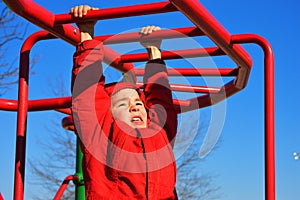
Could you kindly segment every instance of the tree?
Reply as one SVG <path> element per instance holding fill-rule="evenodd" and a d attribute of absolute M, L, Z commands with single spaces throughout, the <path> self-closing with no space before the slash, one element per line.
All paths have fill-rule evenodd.
<path fill-rule="evenodd" d="M 40 200 L 46 199 L 50 199 L 54 197 L 61 184 L 66 176 L 70 175 L 75 173 L 76 147 L 76 137 L 74 133 L 70 131 L 64 130 L 61 125 L 61 120 L 67 115 L 63 114 L 55 113 L 55 120 L 52 120 L 46 128 L 46 132 L 49 136 L 49 140 L 45 141 L 41 139 L 39 144 L 45 149 L 47 149 L 47 153 L 43 155 L 40 159 L 29 159 L 29 169 L 32 172 L 33 176 L 28 180 L 30 184 L 42 186 L 45 191 L 42 195 L 38 193 L 33 194 L 33 199 Z M 60 97 L 70 95 L 63 81 L 63 76 L 56 78 L 55 83 L 49 81 L 49 88 L 52 88 L 52 92 L 55 96 Z M 63 195 L 62 200 L 75 199 L 75 187 L 71 181 Z"/>
<path fill-rule="evenodd" d="M 204 200 L 209 200 L 218 199 L 219 197 L 218 191 L 220 187 L 214 186 L 214 179 L 217 175 L 212 174 L 202 167 L 201 168 L 201 164 L 205 161 L 205 158 L 199 158 L 199 149 L 202 144 L 204 136 L 208 126 L 209 122 L 203 121 L 199 121 L 199 112 L 197 110 L 184 113 L 182 118 L 190 120 L 184 120 L 182 123 L 183 128 L 179 128 L 179 131 L 177 135 L 175 146 L 175 152 L 183 152 L 182 155 L 177 158 L 177 191 L 179 199 Z M 208 119 L 203 117 L 201 118 Z"/>
<path fill-rule="evenodd" d="M 9 58 L 13 61 L 7 61 L 8 57 L 7 52 L 9 47 L 8 44 L 16 40 L 23 40 L 26 33 L 27 25 L 24 24 L 20 18 L 13 13 L 10 9 L 6 7 L 2 0 L 0 2 L 0 60 L 0 97 L 8 90 L 10 85 L 17 83 L 16 77 L 18 74 L 18 68 L 16 65 L 16 58 Z"/>

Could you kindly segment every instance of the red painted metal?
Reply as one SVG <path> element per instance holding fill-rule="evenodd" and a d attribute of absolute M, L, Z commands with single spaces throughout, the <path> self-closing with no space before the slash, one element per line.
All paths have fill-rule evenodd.
<path fill-rule="evenodd" d="M 36 100 L 28 100 L 28 111 L 36 111 L 53 110 L 57 110 L 61 109 L 68 108 L 71 106 L 71 97 L 63 97 L 59 98 L 40 99 Z M 0 110 L 11 111 L 17 111 L 18 105 L 18 101 L 16 100 L 4 99 L 0 99 Z"/>
<path fill-rule="evenodd" d="M 199 93 L 205 93 L 216 94 L 220 92 L 221 88 L 220 87 L 216 87 L 198 86 L 194 86 L 178 84 L 171 84 L 171 90 L 174 91 L 188 92 Z M 144 84 L 140 82 L 139 82 L 136 84 L 140 87 L 138 88 L 143 88 Z"/>
<path fill-rule="evenodd" d="M 68 186 L 70 181 L 74 181 L 78 180 L 78 177 L 73 175 L 70 175 L 66 177 L 62 183 L 54 198 L 52 199 L 55 200 L 60 200 L 63 195 L 64 192 Z"/>
<path fill-rule="evenodd" d="M 138 5 L 126 6 L 114 8 L 109 8 L 97 10 L 90 12 L 85 16 L 83 20 L 79 20 L 75 19 L 69 14 L 59 14 L 55 16 L 55 23 L 58 24 L 63 24 L 82 21 L 87 20 L 100 20 L 118 18 L 137 16 L 161 13 L 172 12 L 177 11 L 177 10 L 173 5 L 168 2 L 157 2 L 159 3 L 142 4 Z"/>
<path fill-rule="evenodd" d="M 163 60 L 173 59 L 191 58 L 196 57 L 201 57 L 216 56 L 225 55 L 223 51 L 217 47 L 212 47 L 210 48 L 202 48 L 183 50 L 164 51 L 161 53 Z M 148 59 L 148 54 L 146 53 L 140 53 L 136 54 L 130 54 L 122 55 L 120 58 L 119 62 L 121 63 L 134 62 L 138 62 L 147 61 Z"/>
<path fill-rule="evenodd" d="M 168 75 L 171 76 L 227 76 L 225 77 L 232 76 L 237 76 L 237 71 L 239 71 L 235 68 L 168 68 Z M 144 74 L 144 69 L 142 68 L 135 68 L 134 70 L 134 74 L 138 76 L 140 76 Z"/>
<path fill-rule="evenodd" d="M 234 69 L 180 69 L 188 76 L 192 76 L 198 74 L 207 75 L 236 76 L 236 79 L 211 93 L 186 100 L 179 100 L 173 99 L 178 113 L 213 105 L 236 93 L 245 87 L 247 83 L 252 64 L 251 58 L 238 43 L 257 43 L 264 49 L 265 55 L 265 91 L 266 149 L 266 196 L 267 200 L 275 200 L 275 166 L 274 143 L 274 97 L 273 54 L 269 44 L 262 37 L 251 35 L 230 35 L 214 17 L 196 0 L 170 0 L 170 2 L 157 3 L 106 9 L 90 12 L 83 20 L 115 18 L 176 11 L 177 9 L 189 18 L 197 27 L 197 30 L 193 27 L 177 29 L 178 33 L 182 33 L 189 36 L 202 36 L 203 34 L 209 37 L 218 47 L 199 49 L 180 50 L 162 53 L 164 59 L 176 59 L 184 57 L 214 56 L 227 55 L 235 62 L 238 68 Z M 42 38 L 50 39 L 54 37 L 43 30 L 27 39 L 24 44 L 21 51 L 19 89 L 18 106 L 14 100 L 6 100 L 0 99 L 0 108 L 5 107 L 9 110 L 14 110 L 17 108 L 18 113 L 16 154 L 15 177 L 15 199 L 22 200 L 24 191 L 24 175 L 26 140 L 26 124 L 27 112 L 42 109 L 56 109 L 62 112 L 70 112 L 65 109 L 70 105 L 70 99 L 64 98 L 60 99 L 42 100 L 34 100 L 28 101 L 28 77 L 29 53 L 32 45 Z M 43 28 L 52 34 L 74 45 L 79 42 L 79 36 L 78 31 L 74 26 L 60 23 L 67 23 L 76 22 L 72 18 L 70 14 L 55 15 L 31 0 L 3 0 L 13 11 L 35 24 Z M 129 62 L 147 61 L 147 54 L 129 54 L 121 56 L 105 45 L 105 62 L 123 72 L 133 69 L 133 65 Z M 110 44 L 137 41 L 141 39 L 137 32 L 110 37 L 112 35 L 95 37 L 100 40 L 105 40 L 105 43 Z M 181 90 L 191 90 L 196 88 L 200 91 L 205 92 L 209 92 L 210 87 L 206 88 L 195 86 L 174 85 L 171 87 Z M 164 30 L 153 34 L 148 39 L 159 37 L 166 38 L 167 33 L 171 35 L 170 37 L 179 37 L 179 34 L 171 33 L 171 30 Z M 169 69 L 170 75 L 178 74 L 177 69 Z M 135 72 L 141 73 L 140 69 Z"/>
<path fill-rule="evenodd" d="M 59 112 L 67 115 L 71 115 L 72 113 L 70 108 L 64 108 L 60 109 L 54 109 Z"/>
<path fill-rule="evenodd" d="M 274 117 L 275 113 L 274 98 L 274 54 L 270 44 L 267 40 L 260 36 L 252 34 L 244 34 L 240 35 L 232 35 L 232 43 L 253 43 L 259 45 L 263 49 L 264 55 L 264 93 L 265 99 L 264 97 L 265 117 L 265 192 L 265 196 L 266 200 L 276 200 L 276 190 L 275 179 L 276 175 L 275 168 L 275 121 Z"/>
<path fill-rule="evenodd" d="M 54 20 L 55 17 L 53 13 L 42 7 L 38 4 L 31 0 L 4 0 L 7 6 L 17 14 L 23 17 L 32 23 L 48 31 L 54 35 L 74 45 L 76 45 L 78 42 L 80 38 L 79 34 L 74 34 L 75 27 L 69 24 L 61 25 L 55 25 Z"/>
<path fill-rule="evenodd" d="M 78 44 L 80 40 L 80 36 L 79 32 L 77 28 L 70 24 L 56 24 L 54 20 L 55 19 L 55 15 L 31 0 L 3 0 L 9 8 L 17 14 L 23 17 L 32 23 L 44 29 L 53 35 L 60 38 L 73 45 Z M 119 57 L 119 54 L 108 47 L 105 47 L 105 55 L 104 62 L 122 71 L 126 71 L 132 68 L 132 64 L 121 64 L 117 62 L 113 59 L 117 54 Z M 173 6 L 167 6 L 168 9 Z"/>
<path fill-rule="evenodd" d="M 252 65 L 252 61 L 250 57 L 246 51 L 239 45 L 231 45 L 231 36 L 223 26 L 214 18 L 198 0 L 170 0 L 171 3 L 188 18 L 216 44 L 221 49 L 239 66 L 242 68 L 239 71 L 239 77 L 235 83 L 236 87 L 241 89 L 245 87 L 247 83 L 250 71 Z"/>
<path fill-rule="evenodd" d="M 50 39 L 54 38 L 52 35 L 45 31 L 41 31 L 34 34 L 30 37 L 25 40 L 21 49 L 20 57 L 19 78 L 19 84 L 18 103 L 17 112 L 18 110 L 17 119 L 16 156 L 15 161 L 15 178 L 14 199 L 19 200 L 24 200 L 24 189 L 25 167 L 25 163 L 26 141 L 26 127 L 28 107 L 28 92 L 29 70 L 29 57 L 30 51 L 32 47 L 37 41 L 45 39 Z"/>
<path fill-rule="evenodd" d="M 165 39 L 182 38 L 187 37 L 204 36 L 204 33 L 196 27 L 186 27 L 184 28 L 176 28 L 167 30 L 163 30 L 157 31 L 147 36 L 143 36 L 143 38 L 148 40 L 160 38 L 161 39 Z M 141 35 L 137 32 L 132 32 L 134 33 L 113 34 L 111 35 L 97 36 L 94 38 L 101 41 L 105 44 L 116 44 L 132 42 L 137 42 L 141 40 Z"/>

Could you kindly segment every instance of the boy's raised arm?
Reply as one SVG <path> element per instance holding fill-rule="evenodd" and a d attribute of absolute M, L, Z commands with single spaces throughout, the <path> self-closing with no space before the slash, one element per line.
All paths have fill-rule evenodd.
<path fill-rule="evenodd" d="M 161 58 L 161 54 L 160 50 L 161 40 L 152 40 L 151 41 L 143 40 L 142 39 L 141 44 L 147 49 L 149 60 L 146 65 L 145 69 L 144 80 L 145 89 L 144 90 L 146 101 L 146 106 L 150 108 L 149 115 L 151 121 L 159 125 L 165 129 L 168 136 L 169 141 L 171 142 L 175 136 L 177 131 L 177 115 L 175 109 L 173 105 L 172 93 L 170 87 L 167 71 L 165 63 Z M 160 30 L 160 28 L 153 26 L 148 26 L 141 29 L 141 34 L 146 35 L 150 34 L 155 31 Z"/>
<path fill-rule="evenodd" d="M 74 123 L 78 125 L 76 127 L 78 134 L 85 145 L 92 144 L 96 136 L 100 138 L 101 127 L 103 123 L 105 116 L 109 114 L 110 100 L 104 89 L 104 83 L 105 79 L 103 75 L 102 62 L 104 57 L 102 41 L 93 40 L 94 26 L 96 22 L 83 22 L 77 24 L 80 30 L 81 42 L 76 46 L 76 50 L 73 56 L 72 83 L 71 82 L 72 90 L 72 107 Z M 90 10 L 96 9 L 89 6 L 76 6 L 71 9 L 70 13 L 75 17 L 82 17 Z"/>

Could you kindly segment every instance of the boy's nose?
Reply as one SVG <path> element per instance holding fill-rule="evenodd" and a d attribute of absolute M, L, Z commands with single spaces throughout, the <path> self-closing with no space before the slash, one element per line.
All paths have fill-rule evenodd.
<path fill-rule="evenodd" d="M 132 105 L 130 108 L 131 113 L 132 112 L 136 112 L 140 110 L 139 109 L 136 105 Z"/>

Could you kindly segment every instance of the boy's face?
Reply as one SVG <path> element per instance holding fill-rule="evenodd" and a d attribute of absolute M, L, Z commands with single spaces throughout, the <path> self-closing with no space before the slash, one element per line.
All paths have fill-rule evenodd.
<path fill-rule="evenodd" d="M 112 96 L 112 99 L 111 112 L 115 120 L 119 120 L 124 122 L 130 126 L 134 128 L 145 128 L 147 124 L 147 113 L 143 103 L 138 94 L 136 90 L 127 88 L 119 91 Z"/>

